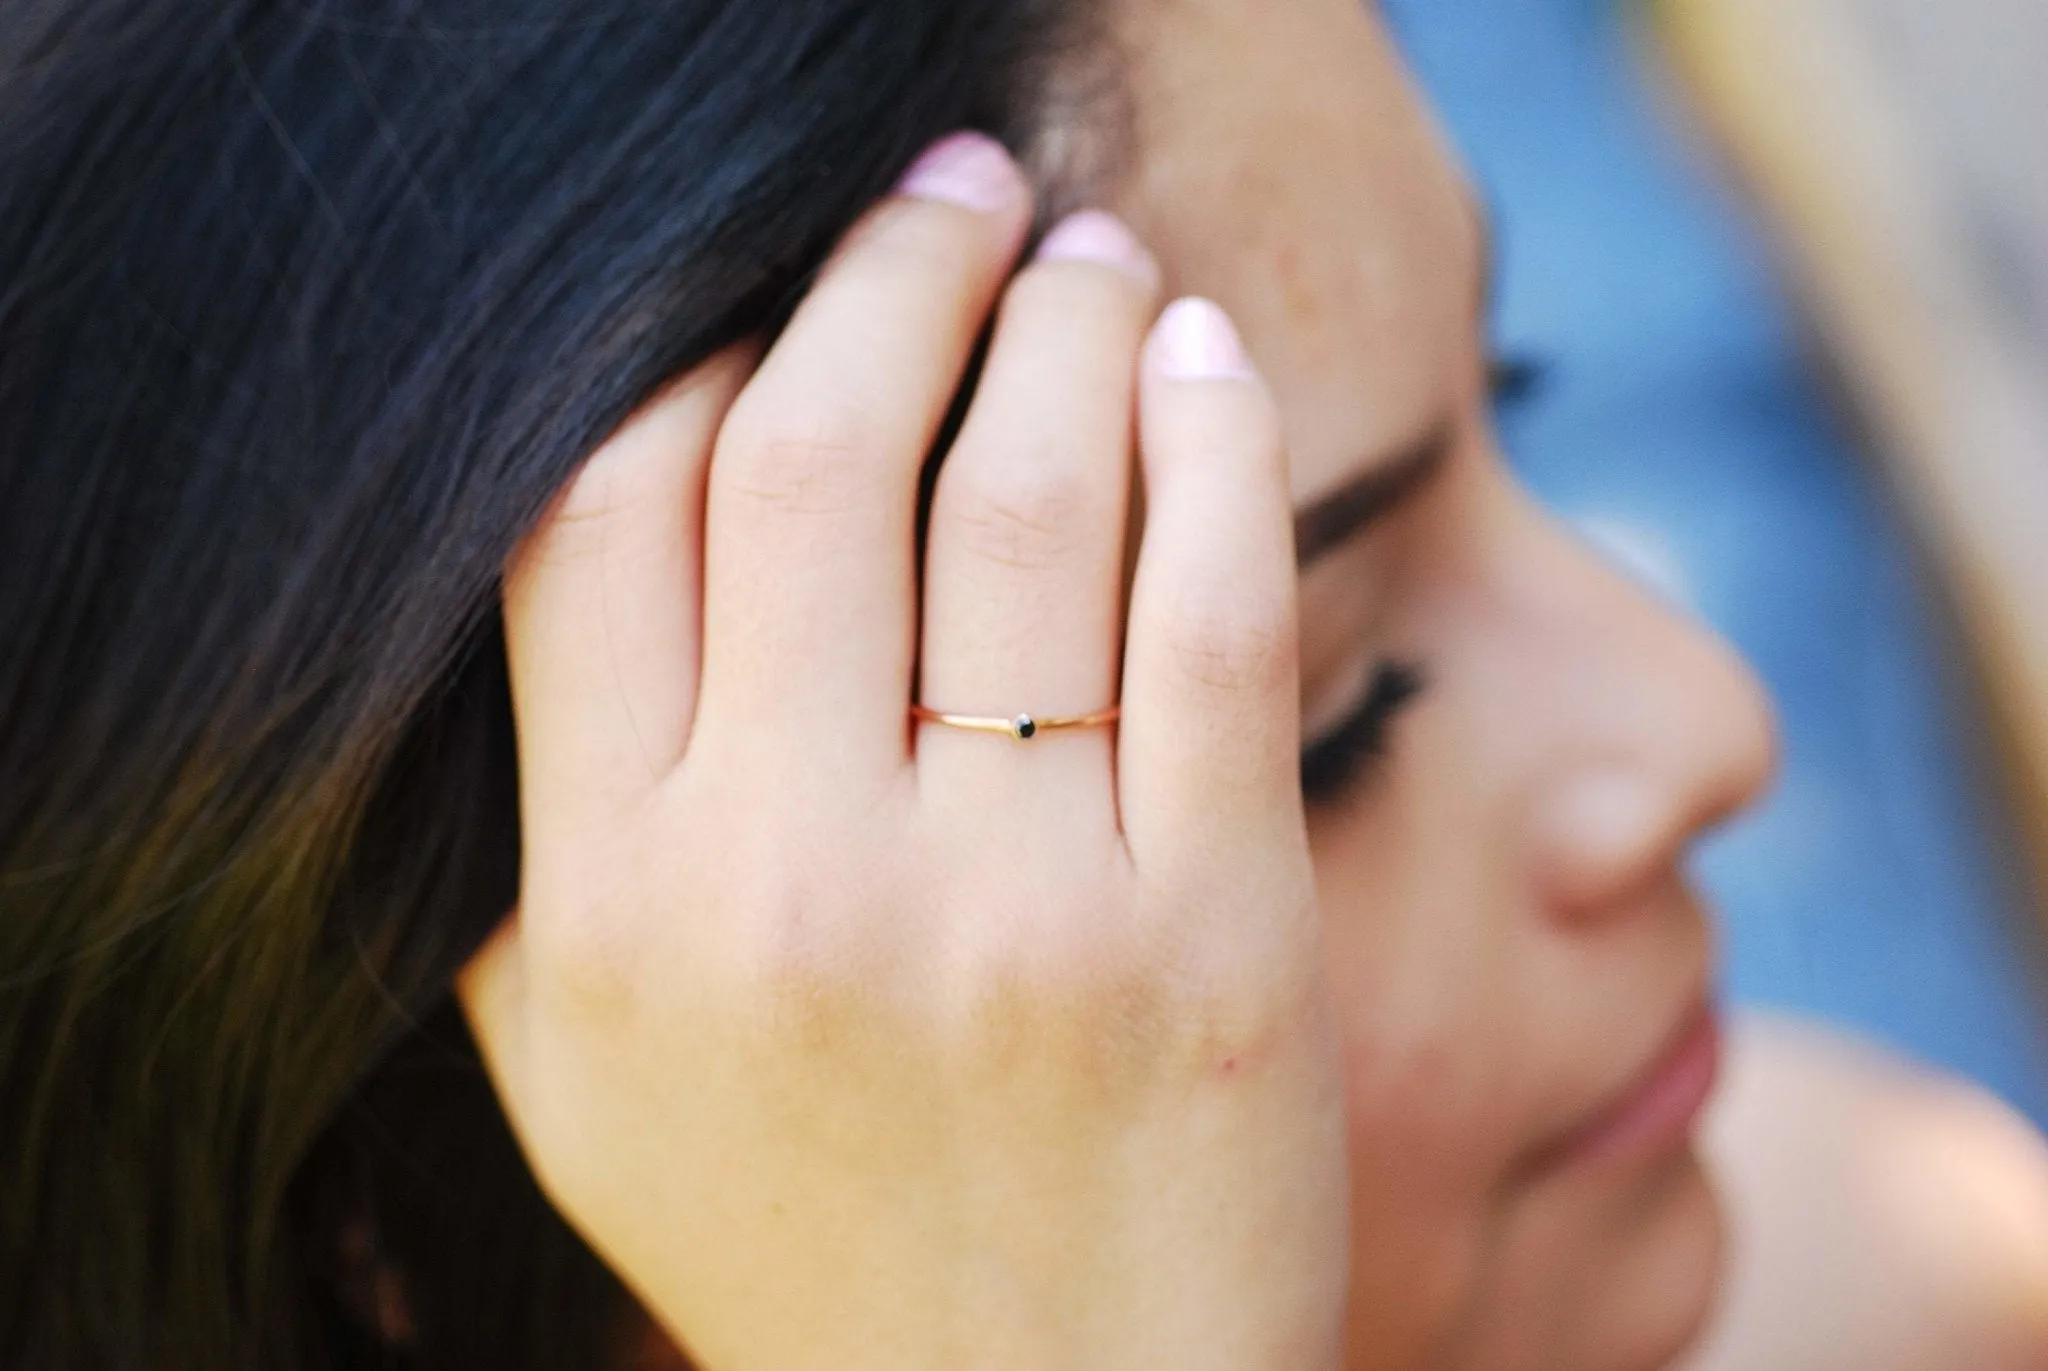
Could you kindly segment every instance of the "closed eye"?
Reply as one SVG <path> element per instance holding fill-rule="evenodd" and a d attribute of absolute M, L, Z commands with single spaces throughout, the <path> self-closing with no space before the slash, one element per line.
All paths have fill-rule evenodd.
<path fill-rule="evenodd" d="M 1428 683 L 1420 667 L 1403 661 L 1385 660 L 1376 664 L 1370 683 L 1359 703 L 1340 721 L 1304 746 L 1301 753 L 1301 784 L 1305 802 L 1314 807 L 1333 807 L 1343 800 L 1387 750 L 1391 725 L 1403 708 L 1423 693 Z M 1541 356 L 1494 354 L 1488 361 L 1489 396 L 1497 409 L 1515 406 L 1540 390 L 1548 377 L 1549 365 Z M 1420 457 L 1390 493 L 1397 498 L 1378 500 L 1379 512 L 1387 512 L 1405 494 L 1424 483 L 1443 456 L 1439 450 Z"/>
<path fill-rule="evenodd" d="M 1402 709 L 1424 692 L 1426 681 L 1420 667 L 1389 659 L 1376 665 L 1369 687 L 1357 706 L 1334 726 L 1305 746 L 1301 754 L 1301 784 L 1305 802 L 1314 807 L 1329 807 L 1340 803 L 1363 777 L 1371 764 L 1386 754 L 1390 725 Z"/>

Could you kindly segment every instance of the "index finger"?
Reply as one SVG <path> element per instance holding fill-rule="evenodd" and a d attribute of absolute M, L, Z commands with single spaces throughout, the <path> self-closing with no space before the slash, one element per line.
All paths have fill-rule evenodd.
<path fill-rule="evenodd" d="M 1298 641 L 1293 524 L 1279 414 L 1221 308 L 1203 299 L 1183 299 L 1165 310 L 1147 345 L 1140 387 L 1141 455 L 1146 491 L 1146 516 L 1129 614 L 1118 763 L 1125 833 L 1137 854 L 1150 842 L 1182 843 L 1188 833 L 1213 834 L 1220 823 L 1236 834 L 1301 824 L 1298 749 Z"/>
<path fill-rule="evenodd" d="M 508 568 L 503 600 L 525 819 L 531 826 L 541 806 L 580 805 L 595 816 L 650 789 L 679 762 L 692 718 L 700 656 L 702 529 L 706 476 L 716 430 L 757 360 L 757 347 L 731 347 L 677 381 L 633 416 L 587 461 L 518 550 Z"/>

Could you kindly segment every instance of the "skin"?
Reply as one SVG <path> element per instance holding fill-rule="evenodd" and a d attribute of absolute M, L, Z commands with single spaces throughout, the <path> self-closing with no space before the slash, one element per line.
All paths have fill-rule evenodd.
<path fill-rule="evenodd" d="M 1663 1364 L 1708 1312 L 1720 1244 L 1716 1209 L 1697 1156 L 1687 1147 L 1635 1167 L 1526 1176 L 1531 1151 L 1637 1071 L 1710 975 L 1709 926 L 1679 870 L 1688 842 L 1758 793 L 1774 760 L 1770 721 L 1756 683 L 1723 646 L 1599 562 L 1517 488 L 1488 429 L 1480 319 L 1484 244 L 1469 191 L 1375 18 L 1347 0 L 1188 0 L 1133 11 L 1141 163 L 1115 204 L 1159 253 L 1172 291 L 1201 291 L 1229 307 L 1278 395 L 1289 438 L 1295 499 L 1302 505 L 1437 428 L 1455 433 L 1449 462 L 1383 522 L 1303 576 L 1304 716 L 1311 731 L 1354 700 L 1370 660 L 1390 655 L 1422 665 L 1430 686 L 1397 724 L 1389 756 L 1349 802 L 1309 821 L 1350 1101 L 1354 1209 L 1351 1367 L 1649 1367 Z"/>
<path fill-rule="evenodd" d="M 457 985 L 512 1125 L 543 1188 L 693 1356 L 716 1368 L 1314 1367 L 1337 1365 L 1346 1272 L 1343 1104 L 1295 764 L 1298 632 L 1284 456 L 1275 406 L 1216 306 L 1182 301 L 1150 329 L 1158 272 L 1117 230 L 1036 263 L 1003 289 L 1032 208 L 1020 171 L 986 138 L 951 139 L 851 234 L 765 360 L 738 351 L 684 380 L 594 455 L 508 573 L 504 618 L 520 748 L 523 864 L 520 905 Z M 1028 749 L 984 733 L 905 726 L 914 670 L 936 698 L 978 699 L 1005 682 L 1057 717 L 1103 697 L 1123 659 L 1119 727 L 1055 733 Z M 986 373 L 934 501 L 921 619 L 913 535 L 919 467 L 997 294 L 1004 302 Z M 1135 420 L 1149 501 L 1124 644 L 1117 638 L 1129 445 Z"/>
<path fill-rule="evenodd" d="M 2048 1365 L 2048 1149 L 2026 1119 L 1979 1088 L 1908 1063 L 1826 1028 L 1771 1014 L 1742 1021 L 1733 1037 L 1729 1080 L 1710 1113 L 1704 1138 L 1727 1204 L 1732 1240 L 1731 1278 L 1711 1334 L 1683 1371 L 1905 1371 L 2026 1371 Z"/>
<path fill-rule="evenodd" d="M 1558 1142 L 1637 1081 L 1708 990 L 1711 931 L 1680 870 L 1688 843 L 1756 795 L 1772 768 L 1771 722 L 1753 679 L 1722 645 L 1593 557 L 1514 485 L 1487 426 L 1482 229 L 1469 193 L 1373 16 L 1349 0 L 1135 0 L 1124 12 L 1133 144 L 1124 175 L 1097 190 L 1153 254 L 1040 262 L 1008 288 L 993 367 L 941 482 L 922 587 L 911 564 L 906 491 L 978 324 L 995 301 L 1032 211 L 1023 181 L 976 210 L 928 194 L 899 197 L 869 216 L 767 360 L 736 353 L 684 382 L 600 452 L 514 566 L 506 595 L 529 851 L 521 907 L 459 986 L 509 1113 L 549 1195 L 634 1287 L 662 1327 L 713 1367 L 1142 1365 L 1647 1371 L 1671 1360 L 1709 1312 L 1721 1246 L 1719 1213 L 1692 1145 L 1550 1162 Z M 1294 748 L 1348 712 L 1381 659 L 1418 663 L 1429 685 L 1343 800 L 1302 811 Z M 1382 516 L 1295 573 L 1287 517 L 1436 438 L 1442 453 Z M 1210 296 L 1231 315 L 1259 372 L 1173 378 L 1148 324 L 1164 297 Z M 903 737 L 915 648 L 921 699 L 948 709 L 1084 712 L 1122 694 L 1122 726 L 1017 743 L 929 727 Z M 1121 602 L 1132 417 L 1145 504 L 1127 624 Z"/>
<path fill-rule="evenodd" d="M 1528 1178 L 1521 1165 L 1531 1141 L 1638 1060 L 1692 977 L 1708 974 L 1708 930 L 1677 869 L 1687 842 L 1758 794 L 1772 768 L 1771 724 L 1755 683 L 1721 646 L 1605 569 L 1517 491 L 1489 432 L 1478 370 L 1484 247 L 1467 188 L 1373 15 L 1350 3 L 1186 0 L 1130 8 L 1142 147 L 1134 178 L 1110 198 L 1161 254 L 1171 289 L 1209 293 L 1231 308 L 1282 403 L 1298 505 L 1344 482 L 1370 453 L 1399 452 L 1436 425 L 1459 433 L 1453 462 L 1382 525 L 1302 578 L 1304 715 L 1311 732 L 1355 695 L 1365 660 L 1388 654 L 1424 665 L 1431 689 L 1398 724 L 1390 757 L 1347 804 L 1309 817 L 1344 1055 L 1353 1167 L 1352 1367 L 1661 1367 L 1711 1313 L 1715 1317 L 1687 1371 L 1790 1371 L 1939 1366 L 1978 1371 L 2048 1365 L 2048 1250 L 2037 1215 L 2048 1212 L 2048 1143 L 1985 1092 L 1796 1020 L 1747 1017 L 1733 1026 L 1727 1081 L 1703 1141 L 1642 1168 Z"/>

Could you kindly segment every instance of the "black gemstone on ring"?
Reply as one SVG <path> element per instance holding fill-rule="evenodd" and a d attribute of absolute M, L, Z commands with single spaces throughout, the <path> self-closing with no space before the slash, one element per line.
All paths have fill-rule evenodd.
<path fill-rule="evenodd" d="M 1026 714 L 1017 716 L 1012 725 L 1013 736 L 1021 740 L 1027 740 L 1033 738 L 1037 732 L 1038 726 L 1034 719 Z"/>

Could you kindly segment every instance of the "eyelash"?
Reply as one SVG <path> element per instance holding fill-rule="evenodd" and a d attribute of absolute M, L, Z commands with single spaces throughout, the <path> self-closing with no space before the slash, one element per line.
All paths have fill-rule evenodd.
<path fill-rule="evenodd" d="M 1301 784 L 1305 801 L 1312 807 L 1333 807 L 1342 801 L 1373 764 L 1385 755 L 1391 725 L 1402 710 L 1423 693 L 1428 683 L 1419 665 L 1389 660 L 1378 663 L 1366 694 L 1350 714 L 1300 752 Z M 1495 409 L 1512 408 L 1531 398 L 1549 380 L 1549 359 L 1525 354 L 1494 354 L 1488 362 L 1488 388 Z"/>
<path fill-rule="evenodd" d="M 1302 750 L 1300 762 L 1303 797 L 1310 806 L 1331 807 L 1343 800 L 1371 764 L 1385 755 L 1390 725 L 1402 709 L 1422 694 L 1427 684 L 1419 666 L 1390 660 L 1377 663 L 1369 688 L 1350 714 Z"/>

